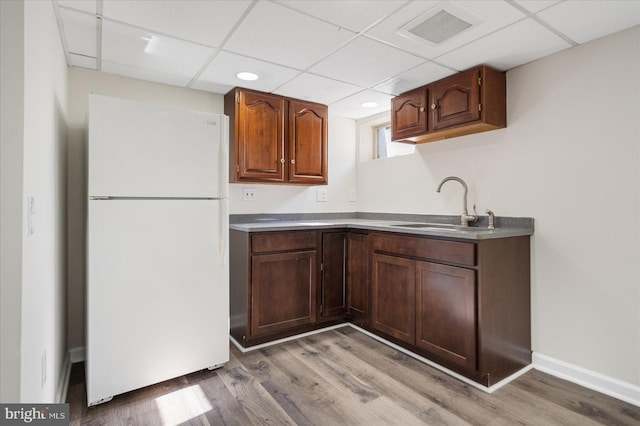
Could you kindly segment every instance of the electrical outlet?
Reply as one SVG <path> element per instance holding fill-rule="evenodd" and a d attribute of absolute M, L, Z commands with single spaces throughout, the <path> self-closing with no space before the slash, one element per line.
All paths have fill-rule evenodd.
<path fill-rule="evenodd" d="M 256 190 L 253 188 L 243 188 L 243 199 L 248 201 L 252 201 L 256 200 Z"/>
<path fill-rule="evenodd" d="M 316 198 L 317 202 L 327 202 L 328 196 L 327 191 L 328 190 L 324 188 L 321 188 L 317 189 L 317 196 Z"/>

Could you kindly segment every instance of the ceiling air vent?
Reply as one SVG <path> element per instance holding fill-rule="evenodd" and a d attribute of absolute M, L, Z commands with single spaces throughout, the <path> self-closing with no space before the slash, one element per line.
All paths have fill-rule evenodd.
<path fill-rule="evenodd" d="M 399 34 L 408 38 L 423 42 L 427 42 L 434 45 L 440 44 L 460 34 L 475 25 L 481 24 L 482 20 L 477 16 L 468 10 L 456 5 L 455 3 L 445 3 L 443 2 L 405 25 L 398 30 Z"/>

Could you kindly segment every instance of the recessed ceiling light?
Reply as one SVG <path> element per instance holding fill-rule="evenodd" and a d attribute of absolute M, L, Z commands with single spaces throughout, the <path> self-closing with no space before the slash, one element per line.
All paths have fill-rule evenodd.
<path fill-rule="evenodd" d="M 236 75 L 239 79 L 247 81 L 253 81 L 258 79 L 260 77 L 256 74 L 251 72 L 240 72 Z"/>
<path fill-rule="evenodd" d="M 362 103 L 361 106 L 365 108 L 374 108 L 378 106 L 378 103 L 374 101 L 368 101 Z"/>

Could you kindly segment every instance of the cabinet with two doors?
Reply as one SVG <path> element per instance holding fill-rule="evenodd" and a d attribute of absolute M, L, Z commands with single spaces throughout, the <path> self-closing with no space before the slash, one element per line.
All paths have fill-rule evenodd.
<path fill-rule="evenodd" d="M 479 66 L 402 94 L 392 99 L 391 110 L 391 120 L 392 140 L 413 143 L 429 142 L 469 134 L 493 130 L 506 127 L 506 75 L 487 66 Z"/>
<path fill-rule="evenodd" d="M 369 325 L 371 331 L 435 362 L 487 386 L 492 385 L 531 363 L 530 336 L 530 315 L 529 236 L 473 241 L 463 241 L 375 232 L 370 235 L 371 271 L 371 319 Z"/>
<path fill-rule="evenodd" d="M 241 345 L 247 347 L 334 324 L 345 322 L 351 309 L 356 309 L 356 315 L 365 313 L 365 282 L 350 283 L 354 280 L 366 280 L 366 259 L 362 244 L 367 235 L 338 230 L 281 231 L 249 233 L 235 230 L 230 231 L 231 266 L 230 271 L 230 295 L 231 335 Z M 352 250 L 351 239 L 356 239 L 357 248 Z M 350 287 L 357 293 L 352 295 L 347 292 Z M 358 256 L 349 256 L 349 252 Z"/>
<path fill-rule="evenodd" d="M 258 182 L 280 184 L 300 184 L 313 185 L 326 184 L 328 180 L 328 156 L 327 151 L 328 109 L 326 105 L 319 104 L 241 88 L 235 88 L 224 96 L 224 111 L 230 118 L 230 182 Z"/>

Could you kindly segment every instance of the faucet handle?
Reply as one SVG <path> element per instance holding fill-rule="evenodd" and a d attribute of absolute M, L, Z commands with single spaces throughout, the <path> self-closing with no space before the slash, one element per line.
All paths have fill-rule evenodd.
<path fill-rule="evenodd" d="M 494 216 L 495 218 L 494 212 L 488 209 L 486 209 L 486 212 L 489 216 L 488 221 L 489 219 L 488 225 L 488 229 L 495 229 L 494 222 Z"/>
<path fill-rule="evenodd" d="M 475 223 L 478 219 L 478 215 L 477 213 L 476 206 L 474 203 L 473 208 L 473 215 L 470 216 L 474 217 L 471 219 L 471 222 Z"/>

